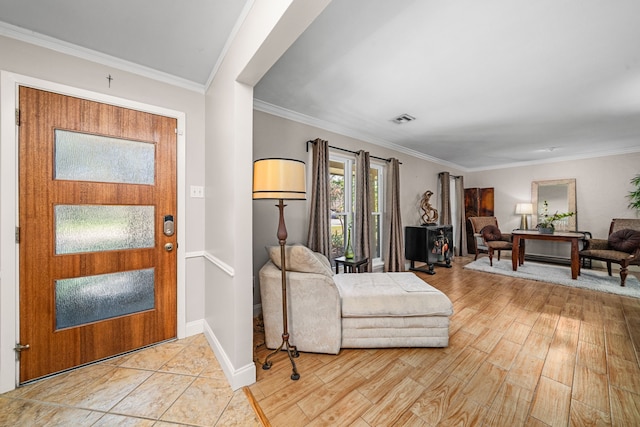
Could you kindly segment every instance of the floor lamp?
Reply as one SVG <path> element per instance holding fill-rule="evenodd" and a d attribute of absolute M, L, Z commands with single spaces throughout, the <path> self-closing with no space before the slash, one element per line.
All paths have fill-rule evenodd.
<path fill-rule="evenodd" d="M 297 349 L 289 343 L 287 311 L 286 268 L 285 246 L 287 237 L 287 232 L 284 219 L 284 200 L 306 200 L 306 178 L 304 162 L 291 159 L 269 158 L 255 161 L 253 171 L 253 199 L 267 199 L 278 200 L 279 220 L 277 235 L 280 247 L 281 265 L 282 300 L 283 324 L 282 342 L 279 347 L 269 354 L 265 359 L 262 367 L 265 371 L 271 368 L 272 363 L 269 359 L 284 348 L 287 353 L 293 368 L 291 379 L 297 381 L 300 377 L 293 358 L 300 356 Z"/>

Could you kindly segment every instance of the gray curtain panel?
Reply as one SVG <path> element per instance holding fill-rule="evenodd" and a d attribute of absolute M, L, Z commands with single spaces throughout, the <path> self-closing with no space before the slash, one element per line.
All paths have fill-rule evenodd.
<path fill-rule="evenodd" d="M 445 225 L 452 224 L 451 219 L 450 189 L 450 176 L 449 172 L 439 172 L 439 178 L 440 190 L 441 206 L 439 220 L 439 225 Z"/>
<path fill-rule="evenodd" d="M 310 207 L 310 216 L 307 243 L 307 247 L 312 250 L 324 254 L 327 258 L 331 257 L 330 199 L 329 170 L 329 142 L 318 138 L 313 142 L 312 159 L 312 191 Z"/>
<path fill-rule="evenodd" d="M 399 164 L 398 159 L 392 158 L 389 162 L 387 184 L 387 205 L 385 210 L 387 218 L 385 222 L 386 226 L 385 238 L 384 241 L 386 242 L 384 256 L 385 263 L 384 270 L 388 272 L 400 272 L 405 271 L 405 265 L 402 222 L 401 218 L 400 203 Z"/>
<path fill-rule="evenodd" d="M 367 268 L 370 273 L 372 271 L 371 248 L 371 204 L 370 173 L 370 156 L 368 152 L 361 150 L 356 154 L 356 196 L 354 240 L 354 250 L 356 258 L 368 258 Z"/>

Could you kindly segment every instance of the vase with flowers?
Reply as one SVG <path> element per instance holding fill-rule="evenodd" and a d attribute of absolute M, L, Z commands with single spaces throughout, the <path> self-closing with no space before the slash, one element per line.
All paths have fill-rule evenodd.
<path fill-rule="evenodd" d="M 543 203 L 543 208 L 540 214 L 540 221 L 537 226 L 539 233 L 546 234 L 553 234 L 555 230 L 554 222 L 574 215 L 574 212 L 560 213 L 559 214 L 557 210 L 554 214 L 550 214 L 549 211 L 548 202 L 545 200 Z"/>

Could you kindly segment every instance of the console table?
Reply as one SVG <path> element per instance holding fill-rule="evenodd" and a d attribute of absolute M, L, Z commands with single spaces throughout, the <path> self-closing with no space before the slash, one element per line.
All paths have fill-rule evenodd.
<path fill-rule="evenodd" d="M 584 239 L 584 233 L 570 232 L 556 232 L 552 234 L 545 234 L 532 230 L 515 230 L 511 232 L 513 245 L 512 256 L 512 269 L 517 272 L 518 265 L 524 264 L 525 240 L 527 239 L 549 241 L 563 241 L 571 243 L 571 276 L 575 281 L 580 273 L 579 253 L 578 242 Z"/>

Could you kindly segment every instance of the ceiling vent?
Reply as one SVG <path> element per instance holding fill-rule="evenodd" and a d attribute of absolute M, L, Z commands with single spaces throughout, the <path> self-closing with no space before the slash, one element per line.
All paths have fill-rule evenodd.
<path fill-rule="evenodd" d="M 415 120 L 415 117 L 412 116 L 408 114 L 403 114 L 393 119 L 392 121 L 398 124 L 401 124 L 409 122 Z"/>

